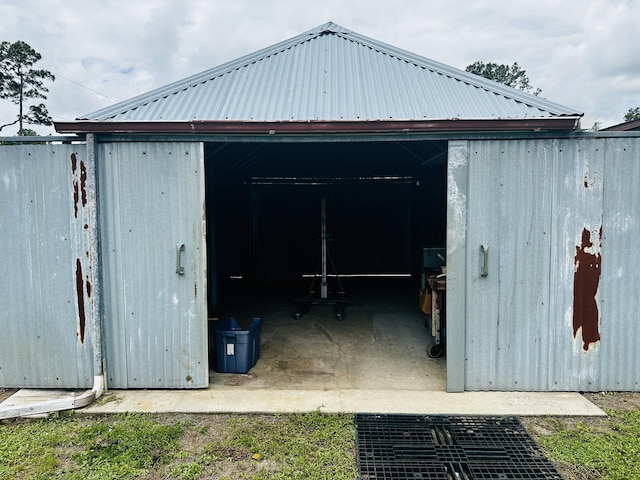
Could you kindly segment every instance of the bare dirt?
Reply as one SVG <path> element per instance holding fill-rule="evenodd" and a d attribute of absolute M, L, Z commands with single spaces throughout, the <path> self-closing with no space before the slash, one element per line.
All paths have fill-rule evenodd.
<path fill-rule="evenodd" d="M 0 403 L 11 396 L 12 395 L 17 391 L 16 389 L 12 389 L 0 388 Z"/>

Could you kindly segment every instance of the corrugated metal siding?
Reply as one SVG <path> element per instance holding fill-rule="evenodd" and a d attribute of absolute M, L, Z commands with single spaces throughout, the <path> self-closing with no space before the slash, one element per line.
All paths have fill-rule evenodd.
<path fill-rule="evenodd" d="M 556 150 L 557 159 L 554 166 L 554 198 L 553 237 L 551 260 L 553 275 L 550 283 L 551 293 L 551 304 L 550 315 L 554 320 L 547 324 L 552 333 L 552 355 L 549 360 L 552 369 L 549 381 L 549 389 L 588 390 L 598 390 L 599 380 L 606 383 L 607 379 L 600 379 L 602 351 L 617 347 L 608 341 L 586 346 L 589 350 L 584 350 L 581 331 L 573 333 L 574 311 L 574 298 L 580 294 L 574 286 L 577 248 L 582 245 L 582 234 L 585 228 L 594 244 L 591 250 L 596 254 L 601 251 L 599 235 L 603 220 L 603 195 L 605 167 L 605 140 L 592 139 L 583 141 L 566 141 L 558 142 Z M 599 289 L 601 295 L 603 284 Z"/>
<path fill-rule="evenodd" d="M 203 145 L 199 143 L 116 143 L 100 144 L 98 150 L 104 289 L 104 333 L 106 352 L 108 386 L 115 388 L 199 388 L 208 386 L 206 253 L 204 203 Z M 183 243 L 185 247 L 180 259 L 186 272 L 182 276 L 176 273 L 176 246 Z"/>
<path fill-rule="evenodd" d="M 81 211 L 86 208 L 86 176 L 82 179 L 86 150 L 84 145 L 17 145 L 0 147 L 0 276 L 2 283 L 0 295 L 0 385 L 5 387 L 76 388 L 91 387 L 93 381 L 92 316 L 94 312 L 88 303 L 90 295 L 89 274 L 86 267 L 89 254 L 85 226 L 88 216 Z M 78 265 L 85 266 L 84 273 L 78 277 Z"/>
<path fill-rule="evenodd" d="M 327 24 L 289 40 L 143 95 L 87 115 L 82 119 L 120 121 L 181 121 L 204 120 L 267 121 L 347 120 L 356 121 L 378 120 L 489 119 L 534 118 L 578 114 L 574 110 L 487 80 L 346 30 L 334 24 Z"/>
<path fill-rule="evenodd" d="M 467 302 L 467 329 L 466 333 L 467 365 L 467 389 L 525 390 L 538 389 L 539 378 L 546 378 L 549 331 L 540 324 L 548 315 L 548 298 L 551 204 L 551 184 L 549 180 L 552 161 L 548 154 L 554 147 L 546 142 L 502 144 L 498 142 L 471 142 L 469 169 L 467 263 L 469 267 Z M 489 246 L 489 276 L 480 277 L 482 257 L 480 245 Z"/>
<path fill-rule="evenodd" d="M 602 276 L 598 295 L 601 314 L 601 353 L 600 368 L 597 385 L 597 390 L 640 390 L 640 350 L 639 346 L 640 330 L 640 268 L 639 242 L 640 230 L 640 138 L 630 139 L 606 139 L 604 173 L 602 263 Z"/>
<path fill-rule="evenodd" d="M 640 182 L 640 138 L 479 141 L 469 142 L 468 211 L 467 219 L 466 342 L 465 388 L 469 390 L 571 390 L 575 391 L 636 390 L 640 388 L 640 356 L 636 345 L 640 330 L 637 289 L 640 284 L 640 258 L 637 254 L 640 202 L 636 187 Z M 481 244 L 489 244 L 489 276 L 480 276 Z M 596 315 L 600 340 L 589 339 L 587 322 L 589 310 Z M 585 284 L 576 280 L 576 271 L 590 266 L 592 275 Z M 456 302 L 457 291 L 450 291 L 449 302 Z"/>

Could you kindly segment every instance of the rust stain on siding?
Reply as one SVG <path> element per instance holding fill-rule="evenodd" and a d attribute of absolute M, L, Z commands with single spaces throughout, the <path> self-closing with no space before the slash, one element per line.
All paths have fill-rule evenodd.
<path fill-rule="evenodd" d="M 576 246 L 574 269 L 573 328 L 574 339 L 577 335 L 578 330 L 582 330 L 583 349 L 587 352 L 590 345 L 599 341 L 600 337 L 598 319 L 599 314 L 598 307 L 595 297 L 598 290 L 601 272 L 601 253 L 592 253 L 593 242 L 591 240 L 591 232 L 585 227 L 582 232 L 581 246 Z M 602 226 L 598 233 L 601 243 L 602 233 Z"/>
<path fill-rule="evenodd" d="M 76 292 L 78 304 L 79 332 L 80 342 L 84 344 L 85 328 L 86 320 L 84 300 L 84 284 L 83 280 L 82 267 L 80 259 L 76 259 Z"/>
<path fill-rule="evenodd" d="M 80 182 L 81 190 L 82 206 L 85 207 L 87 203 L 87 190 L 86 186 L 87 176 L 87 171 L 86 166 L 84 161 L 80 161 Z"/>
<path fill-rule="evenodd" d="M 77 175 L 78 167 L 78 160 L 76 154 L 72 152 L 71 157 L 71 162 L 73 185 L 74 216 L 77 220 L 78 216 L 79 202 L 82 202 L 82 207 L 86 206 L 88 201 L 87 184 L 87 169 L 84 161 L 79 161 L 79 180 Z"/>
<path fill-rule="evenodd" d="M 74 216 L 77 220 L 78 216 L 78 204 L 80 196 L 79 191 L 79 186 L 77 178 L 76 180 L 77 162 L 77 158 L 75 153 L 72 153 L 71 156 L 72 179 L 73 181 L 73 192 L 74 212 Z"/>

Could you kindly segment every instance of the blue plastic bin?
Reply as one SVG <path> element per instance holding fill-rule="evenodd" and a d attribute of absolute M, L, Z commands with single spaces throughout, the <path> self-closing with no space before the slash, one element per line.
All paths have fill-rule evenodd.
<path fill-rule="evenodd" d="M 260 338 L 262 318 L 254 318 L 248 329 L 244 330 L 234 318 L 231 318 L 222 322 L 214 327 L 215 345 L 216 349 L 215 370 L 220 373 L 246 373 L 254 366 L 260 356 Z"/>

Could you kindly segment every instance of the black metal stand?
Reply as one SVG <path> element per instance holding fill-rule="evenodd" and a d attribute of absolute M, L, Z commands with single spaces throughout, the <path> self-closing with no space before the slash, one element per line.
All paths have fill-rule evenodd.
<path fill-rule="evenodd" d="M 327 244 L 328 238 L 326 224 L 326 200 L 323 196 L 321 200 L 321 257 L 313 277 L 309 291 L 305 298 L 297 301 L 301 306 L 295 314 L 295 318 L 299 319 L 315 305 L 334 306 L 335 315 L 337 320 L 342 320 L 344 312 L 344 305 L 349 302 L 341 282 L 330 253 L 327 248 Z M 327 263 L 330 263 L 339 288 L 336 297 L 330 297 L 328 289 L 328 272 Z M 317 277 L 321 278 L 319 297 L 314 289 Z"/>

